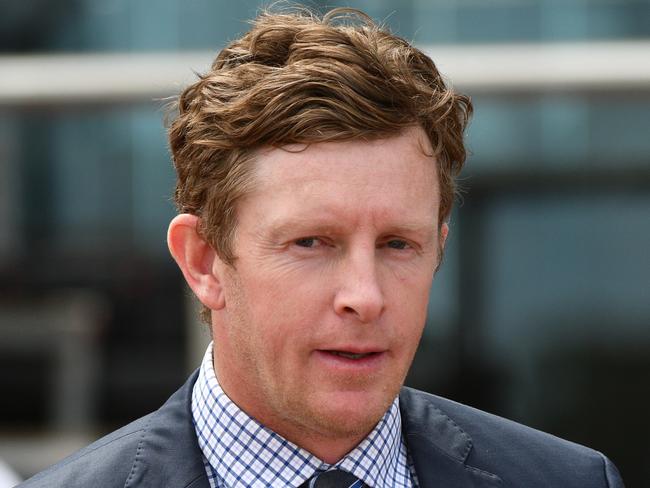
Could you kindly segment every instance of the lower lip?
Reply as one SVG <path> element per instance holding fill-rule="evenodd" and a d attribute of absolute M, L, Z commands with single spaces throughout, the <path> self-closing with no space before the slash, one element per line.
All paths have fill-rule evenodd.
<path fill-rule="evenodd" d="M 357 359 L 350 358 L 334 354 L 328 351 L 322 350 L 316 350 L 315 353 L 317 358 L 324 363 L 327 367 L 344 371 L 364 371 L 369 372 L 380 367 L 387 354 L 384 352 L 379 352 L 370 354 Z"/>

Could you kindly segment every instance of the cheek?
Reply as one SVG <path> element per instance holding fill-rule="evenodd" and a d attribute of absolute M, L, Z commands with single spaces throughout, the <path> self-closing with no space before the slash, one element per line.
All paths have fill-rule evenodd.
<path fill-rule="evenodd" d="M 250 337 L 248 341 L 257 343 L 260 348 L 270 355 L 282 356 L 288 354 L 305 340 L 309 339 L 309 334 L 313 332 L 309 324 L 319 323 L 318 316 L 323 309 L 321 296 L 321 307 L 318 306 L 319 294 L 317 288 L 310 283 L 280 282 L 276 284 L 270 284 L 254 283 L 249 290 L 255 292 L 249 294 L 249 321 L 256 337 Z"/>
<path fill-rule="evenodd" d="M 298 309 L 302 313 L 310 309 L 311 305 L 327 299 L 327 285 L 333 281 L 331 270 L 325 269 L 317 263 L 306 263 L 298 262 L 291 266 L 287 265 L 259 268 L 251 273 L 252 277 L 245 284 L 248 290 L 252 290 L 259 303 L 265 303 L 268 308 L 262 313 L 266 313 L 270 310 L 275 310 L 279 313 L 290 314 Z"/>
<path fill-rule="evenodd" d="M 420 273 L 414 273 L 410 275 L 399 273 L 389 285 L 389 298 L 387 302 L 387 310 L 392 310 L 390 322 L 398 324 L 396 332 L 407 348 L 421 336 L 426 318 L 431 281 L 428 275 Z"/>
<path fill-rule="evenodd" d="M 416 266 L 412 265 L 404 266 L 391 266 L 384 275 L 385 276 L 383 289 L 385 294 L 391 297 L 391 301 L 399 307 L 403 304 L 407 303 L 416 306 L 416 310 L 420 310 L 423 302 L 425 309 L 429 298 L 429 294 L 433 278 L 433 267 L 429 268 L 428 263 L 424 266 Z"/>

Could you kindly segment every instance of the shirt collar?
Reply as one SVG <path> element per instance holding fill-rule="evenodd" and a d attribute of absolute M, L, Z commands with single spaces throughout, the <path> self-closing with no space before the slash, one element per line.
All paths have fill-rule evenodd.
<path fill-rule="evenodd" d="M 402 437 L 401 418 L 397 397 L 372 432 L 354 449 L 333 466 L 328 464 L 264 426 L 249 416 L 230 400 L 218 383 L 213 366 L 212 355 L 213 347 L 212 342 L 207 348 L 192 395 L 192 413 L 199 445 L 205 458 L 208 476 L 215 486 L 239 487 L 244 486 L 298 486 L 318 472 L 336 467 L 351 473 L 373 488 L 404 486 L 410 488 L 411 482 L 406 447 Z"/>

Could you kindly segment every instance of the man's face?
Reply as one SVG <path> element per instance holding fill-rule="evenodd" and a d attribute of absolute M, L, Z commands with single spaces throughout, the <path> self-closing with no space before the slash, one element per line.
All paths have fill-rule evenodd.
<path fill-rule="evenodd" d="M 398 393 L 414 355 L 424 324 L 430 286 L 444 240 L 438 225 L 438 187 L 434 158 L 424 154 L 428 144 L 423 130 L 414 127 L 395 137 L 378 140 L 314 144 L 299 152 L 282 149 L 261 150 L 256 161 L 256 189 L 238 204 L 238 222 L 234 246 L 236 260 L 233 268 L 217 261 L 215 272 L 220 274 L 226 305 L 213 313 L 214 354 L 216 374 L 226 393 L 250 415 L 296 443 L 304 436 L 363 437 L 372 429 Z"/>

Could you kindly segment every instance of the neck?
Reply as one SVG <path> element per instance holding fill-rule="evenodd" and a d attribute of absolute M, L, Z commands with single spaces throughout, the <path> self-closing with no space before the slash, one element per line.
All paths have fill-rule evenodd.
<path fill-rule="evenodd" d="M 321 431 L 313 429 L 296 422 L 291 422 L 268 411 L 257 402 L 245 401 L 250 399 L 232 396 L 227 381 L 223 382 L 218 376 L 219 384 L 226 395 L 240 409 L 258 422 L 290 442 L 309 452 L 326 463 L 335 464 L 356 447 L 372 430 L 376 424 L 357 432 L 351 432 L 344 435 L 328 432 L 325 428 Z"/>
<path fill-rule="evenodd" d="M 304 431 L 300 429 L 287 429 L 280 425 L 276 427 L 272 425 L 264 424 L 269 428 L 291 442 L 308 451 L 321 460 L 331 465 L 335 464 L 351 451 L 370 433 L 372 429 L 359 435 L 344 437 L 337 437 Z"/>

